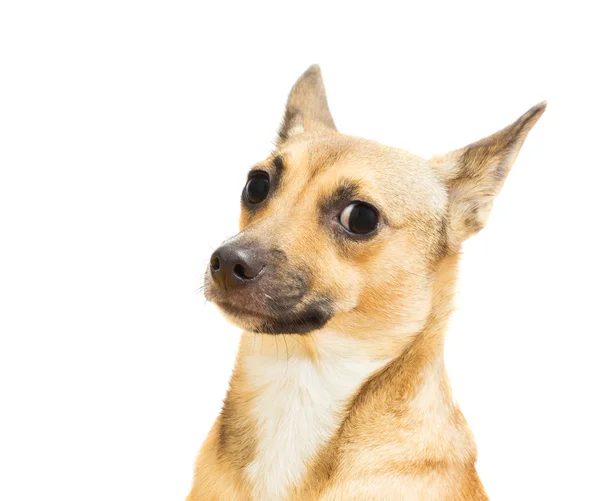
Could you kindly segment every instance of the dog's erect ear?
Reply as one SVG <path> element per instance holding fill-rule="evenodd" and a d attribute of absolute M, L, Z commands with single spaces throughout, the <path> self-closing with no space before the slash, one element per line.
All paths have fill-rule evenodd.
<path fill-rule="evenodd" d="M 511 125 L 488 137 L 445 156 L 432 159 L 432 164 L 439 172 L 447 185 L 449 198 L 448 215 L 448 236 L 451 244 L 458 244 L 478 232 L 485 224 L 491 210 L 493 202 L 502 187 L 528 133 L 546 109 L 546 102 L 542 102 L 532 108 Z"/>
<path fill-rule="evenodd" d="M 328 106 L 325 89 L 319 65 L 312 65 L 298 79 L 290 92 L 287 103 L 282 125 L 279 131 L 278 144 L 281 144 L 291 137 L 304 131 L 325 130 L 337 130 Z"/>

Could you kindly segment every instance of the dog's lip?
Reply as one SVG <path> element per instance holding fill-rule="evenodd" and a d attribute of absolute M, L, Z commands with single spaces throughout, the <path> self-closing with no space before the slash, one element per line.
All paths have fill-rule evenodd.
<path fill-rule="evenodd" d="M 266 330 L 260 332 L 273 334 L 284 333 L 289 329 L 289 333 L 301 334 L 321 328 L 329 321 L 330 317 L 325 318 L 308 312 L 300 312 L 292 317 L 284 315 L 280 316 L 259 312 L 234 305 L 226 301 L 214 301 L 226 313 L 238 317 L 248 317 L 258 321 Z"/>
<path fill-rule="evenodd" d="M 230 302 L 218 300 L 213 301 L 221 308 L 225 310 L 226 312 L 240 315 L 244 315 L 256 317 L 263 319 L 275 319 L 275 317 L 259 312 L 231 304 Z"/>

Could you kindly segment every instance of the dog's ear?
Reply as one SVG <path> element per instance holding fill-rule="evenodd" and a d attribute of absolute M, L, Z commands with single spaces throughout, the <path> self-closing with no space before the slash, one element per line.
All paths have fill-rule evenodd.
<path fill-rule="evenodd" d="M 304 131 L 325 130 L 337 130 L 328 106 L 325 89 L 319 65 L 312 65 L 298 79 L 290 92 L 287 103 L 282 125 L 279 131 L 278 144 L 281 144 L 291 137 Z"/>
<path fill-rule="evenodd" d="M 485 224 L 491 210 L 493 202 L 502 187 L 528 133 L 546 109 L 546 102 L 542 102 L 529 110 L 511 125 L 488 137 L 442 157 L 432 158 L 432 164 L 446 182 L 449 197 L 448 206 L 448 235 L 450 242 L 456 245 L 478 232 Z"/>

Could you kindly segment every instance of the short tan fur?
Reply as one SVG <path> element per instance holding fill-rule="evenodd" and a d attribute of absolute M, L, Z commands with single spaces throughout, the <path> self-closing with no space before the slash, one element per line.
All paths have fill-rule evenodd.
<path fill-rule="evenodd" d="M 451 313 L 461 243 L 484 227 L 491 208 L 528 133 L 546 108 L 542 102 L 500 132 L 446 155 L 426 160 L 396 148 L 339 133 L 330 114 L 320 69 L 313 65 L 300 77 L 290 94 L 275 151 L 249 173 L 269 176 L 269 196 L 257 205 L 242 201 L 241 233 L 226 244 L 239 247 L 260 246 L 262 259 L 269 256 L 258 275 L 233 291 L 224 277 L 219 287 L 218 259 L 206 275 L 206 294 L 232 322 L 244 329 L 235 368 L 221 413 L 198 455 L 190 501 L 220 501 L 487 500 L 475 468 L 476 448 L 468 426 L 452 396 L 443 360 L 444 336 Z M 366 236 L 351 234 L 340 225 L 340 211 L 353 202 L 364 203 L 377 210 L 377 229 Z"/>

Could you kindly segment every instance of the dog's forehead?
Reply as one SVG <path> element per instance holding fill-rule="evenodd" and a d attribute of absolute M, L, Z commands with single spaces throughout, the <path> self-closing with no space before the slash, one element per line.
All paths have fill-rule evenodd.
<path fill-rule="evenodd" d="M 340 185 L 349 183 L 358 186 L 362 198 L 385 209 L 390 213 L 401 215 L 407 212 L 442 212 L 446 201 L 446 189 L 426 160 L 400 149 L 390 147 L 365 139 L 338 134 L 330 136 L 320 137 L 294 142 L 276 152 L 276 157 L 282 166 L 287 185 L 318 196 L 325 196 L 335 191 Z"/>

